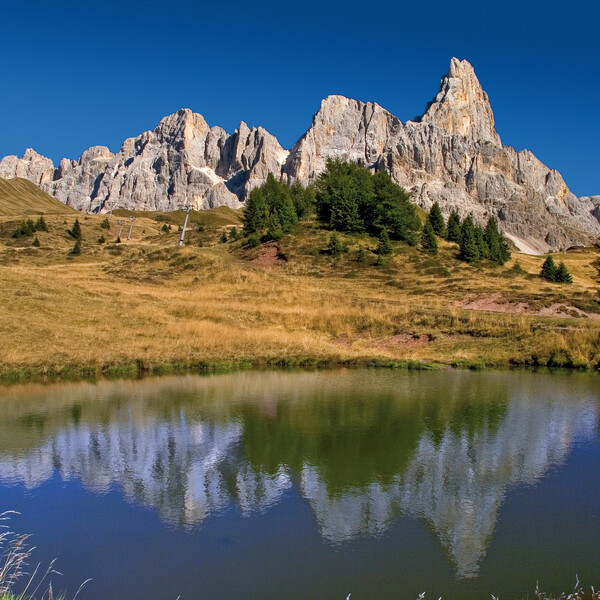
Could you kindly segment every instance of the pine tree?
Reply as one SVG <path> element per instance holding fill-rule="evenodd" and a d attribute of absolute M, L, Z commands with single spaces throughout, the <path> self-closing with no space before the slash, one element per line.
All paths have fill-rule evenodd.
<path fill-rule="evenodd" d="M 488 254 L 488 258 L 492 261 L 498 264 L 503 265 L 510 259 L 511 255 L 510 250 L 506 241 L 500 232 L 498 228 L 497 220 L 492 216 L 490 216 L 486 225 L 484 236 L 487 246 L 489 250 Z"/>
<path fill-rule="evenodd" d="M 479 259 L 484 259 L 489 257 L 489 248 L 485 240 L 484 231 L 481 226 L 475 225 L 475 237 L 478 251 L 479 255 Z"/>
<path fill-rule="evenodd" d="M 221 235 L 220 238 L 220 243 L 227 243 L 228 239 L 228 238 L 227 234 L 225 230 L 223 230 Z"/>
<path fill-rule="evenodd" d="M 470 263 L 476 262 L 480 258 L 478 245 L 476 235 L 475 226 L 472 217 L 469 215 L 463 222 L 461 226 L 461 230 L 460 251 L 459 255 L 460 259 Z"/>
<path fill-rule="evenodd" d="M 234 241 L 237 239 L 238 235 L 237 228 L 234 226 L 230 231 L 229 235 L 229 239 L 230 241 Z"/>
<path fill-rule="evenodd" d="M 449 217 L 447 225 L 447 237 L 448 241 L 456 242 L 460 244 L 461 240 L 461 224 L 459 215 L 457 211 L 453 210 Z"/>
<path fill-rule="evenodd" d="M 262 191 L 258 188 L 254 188 L 249 194 L 244 211 L 243 220 L 244 230 L 247 234 L 261 231 L 266 226 L 266 206 Z"/>
<path fill-rule="evenodd" d="M 163 232 L 168 233 L 170 230 L 170 226 L 166 223 L 165 222 L 161 228 L 161 229 Z"/>
<path fill-rule="evenodd" d="M 565 262 L 561 262 L 558 267 L 556 274 L 555 281 L 559 283 L 565 283 L 569 284 L 573 282 L 572 276 L 567 269 L 564 263 Z"/>
<path fill-rule="evenodd" d="M 78 219 L 77 217 L 71 229 L 69 232 L 70 234 L 75 240 L 80 241 L 82 240 L 82 236 L 81 227 Z"/>
<path fill-rule="evenodd" d="M 385 255 L 390 255 L 393 251 L 387 230 L 384 228 L 381 232 L 378 246 L 377 251 L 380 256 Z"/>
<path fill-rule="evenodd" d="M 108 217 L 105 217 L 103 221 L 101 223 L 101 228 L 104 229 L 109 229 L 110 227 L 110 223 Z"/>
<path fill-rule="evenodd" d="M 80 255 L 81 253 L 81 242 L 78 238 L 75 243 L 70 253 L 72 255 Z"/>
<path fill-rule="evenodd" d="M 328 249 L 329 253 L 333 256 L 339 256 L 343 250 L 343 246 L 341 242 L 337 233 L 333 232 L 330 237 L 328 245 Z"/>
<path fill-rule="evenodd" d="M 36 236 L 33 241 L 32 244 L 32 246 L 36 247 L 40 247 L 40 243 L 38 237 Z"/>
<path fill-rule="evenodd" d="M 434 229 L 432 223 L 428 220 L 425 225 L 422 232 L 421 239 L 421 246 L 423 250 L 431 254 L 438 255 L 438 246 L 436 237 Z"/>
<path fill-rule="evenodd" d="M 267 238 L 276 241 L 280 240 L 283 236 L 284 233 L 282 229 L 280 220 L 279 215 L 276 210 L 267 220 Z"/>
<path fill-rule="evenodd" d="M 42 214 L 38 219 L 35 224 L 35 229 L 38 231 L 42 231 L 47 232 L 48 228 Z"/>
<path fill-rule="evenodd" d="M 427 220 L 431 225 L 435 234 L 441 238 L 445 238 L 447 234 L 446 228 L 446 224 L 443 216 L 438 202 L 435 202 L 432 206 L 429 213 Z"/>
<path fill-rule="evenodd" d="M 555 282 L 556 280 L 558 270 L 554 261 L 552 255 L 549 255 L 544 262 L 539 276 L 548 281 Z"/>

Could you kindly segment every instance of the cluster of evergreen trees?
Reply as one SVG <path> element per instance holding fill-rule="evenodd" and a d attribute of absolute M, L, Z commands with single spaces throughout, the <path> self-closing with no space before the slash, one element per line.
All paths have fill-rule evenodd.
<path fill-rule="evenodd" d="M 15 231 L 12 235 L 13 238 L 19 238 L 25 236 L 30 236 L 35 234 L 36 232 L 41 231 L 47 232 L 48 228 L 46 222 L 41 214 L 35 223 L 30 219 L 21 222 L 18 226 Z"/>
<path fill-rule="evenodd" d="M 249 193 L 243 219 L 245 233 L 261 236 L 265 240 L 271 239 L 277 240 L 292 229 L 300 219 L 309 215 L 314 204 L 314 189 L 310 186 L 305 188 L 298 182 L 291 186 L 277 181 L 270 172 L 266 181 L 262 186 L 255 188 Z"/>
<path fill-rule="evenodd" d="M 401 187 L 394 183 L 385 171 L 380 171 L 374 174 L 365 166 L 336 159 L 328 159 L 325 171 L 318 177 L 315 185 L 316 191 L 316 209 L 318 218 L 336 231 L 351 232 L 366 232 L 380 236 L 384 230 L 391 239 L 406 241 L 413 245 L 417 243 L 421 224 L 414 205 L 409 201 L 409 196 Z"/>
<path fill-rule="evenodd" d="M 453 211 L 450 215 L 446 224 L 438 203 L 436 201 L 431 209 L 422 233 L 421 242 L 423 249 L 435 255 L 438 250 L 436 236 L 459 244 L 459 259 L 472 263 L 482 259 L 487 259 L 498 264 L 502 265 L 510 259 L 511 255 L 508 245 L 498 228 L 497 220 L 493 217 L 489 218 L 485 228 L 476 224 L 470 214 L 461 222 L 458 212 Z"/>
<path fill-rule="evenodd" d="M 546 259 L 541 269 L 540 276 L 547 281 L 559 283 L 566 283 L 571 284 L 573 280 L 571 275 L 563 262 L 557 267 L 552 256 L 550 254 Z"/>

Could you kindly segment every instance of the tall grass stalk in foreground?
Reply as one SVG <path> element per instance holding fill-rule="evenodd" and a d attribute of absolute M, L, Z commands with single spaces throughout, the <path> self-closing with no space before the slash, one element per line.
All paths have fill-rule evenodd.
<path fill-rule="evenodd" d="M 30 600 L 41 599 L 54 600 L 55 598 L 50 578 L 52 574 L 61 575 L 54 568 L 53 560 L 42 574 L 38 563 L 30 576 L 26 571 L 28 561 L 35 548 L 29 545 L 30 534 L 18 534 L 11 531 L 6 524 L 0 524 L 0 600 Z M 12 515 L 19 514 L 13 511 L 0 512 L 0 521 L 8 521 Z M 15 587 L 22 579 L 28 577 L 22 591 L 15 593 Z M 84 586 L 89 580 L 87 580 L 79 588 L 73 599 L 75 600 Z M 62 593 L 57 596 L 55 600 L 66 600 L 66 596 Z"/>

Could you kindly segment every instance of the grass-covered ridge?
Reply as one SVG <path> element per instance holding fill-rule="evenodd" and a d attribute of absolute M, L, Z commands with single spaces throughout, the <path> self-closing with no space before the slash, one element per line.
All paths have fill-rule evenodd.
<path fill-rule="evenodd" d="M 5 216 L 24 215 L 38 215 L 41 213 L 58 213 L 62 214 L 75 215 L 76 211 L 43 191 L 34 184 L 27 180 L 18 178 L 14 179 L 8 179 L 0 178 L 0 217 Z"/>

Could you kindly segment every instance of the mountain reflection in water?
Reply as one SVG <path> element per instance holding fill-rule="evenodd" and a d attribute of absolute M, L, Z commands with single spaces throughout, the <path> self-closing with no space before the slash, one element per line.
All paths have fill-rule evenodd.
<path fill-rule="evenodd" d="M 598 428 L 598 401 L 590 382 L 575 378 L 498 373 L 384 373 L 377 371 L 315 373 L 245 373 L 228 376 L 152 379 L 135 382 L 109 382 L 5 388 L 0 394 L 0 483 L 18 483 L 33 489 L 57 473 L 65 480 L 76 478 L 88 489 L 100 494 L 117 485 L 131 502 L 155 507 L 166 522 L 190 529 L 212 514 L 235 504 L 244 516 L 270 508 L 293 486 L 309 502 L 323 538 L 338 545 L 358 537 L 380 535 L 401 515 L 423 518 L 439 537 L 460 578 L 475 576 L 490 541 L 506 491 L 516 484 L 532 484 L 565 459 L 574 441 L 595 438 Z"/>

